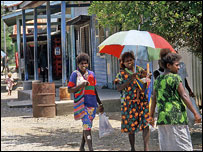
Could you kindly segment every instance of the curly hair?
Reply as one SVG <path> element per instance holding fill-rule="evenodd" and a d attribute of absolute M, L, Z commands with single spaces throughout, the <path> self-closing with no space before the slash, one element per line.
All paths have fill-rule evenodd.
<path fill-rule="evenodd" d="M 119 61 L 120 61 L 120 68 L 123 69 L 125 68 L 124 62 L 126 58 L 131 57 L 134 61 L 135 59 L 135 57 L 133 51 L 128 51 L 130 52 L 126 52 L 123 54 L 122 55 Z"/>
<path fill-rule="evenodd" d="M 173 64 L 181 59 L 181 56 L 180 55 L 176 53 L 172 53 L 169 49 L 161 49 L 160 54 L 160 60 L 161 66 L 165 68 L 166 70 L 167 66 L 168 63 L 172 65 Z"/>
<path fill-rule="evenodd" d="M 11 78 L 12 74 L 13 73 L 8 73 L 8 77 Z"/>
<path fill-rule="evenodd" d="M 89 55 L 85 53 L 80 53 L 76 58 L 76 60 L 77 64 L 78 64 L 83 61 L 87 61 L 88 64 L 89 62 Z"/>

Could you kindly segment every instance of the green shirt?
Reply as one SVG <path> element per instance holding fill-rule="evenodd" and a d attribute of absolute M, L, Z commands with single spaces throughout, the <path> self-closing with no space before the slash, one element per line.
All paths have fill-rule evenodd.
<path fill-rule="evenodd" d="M 157 97 L 158 115 L 157 125 L 186 125 L 188 124 L 187 117 L 186 107 L 181 98 L 178 92 L 178 86 L 180 82 L 182 82 L 181 78 L 179 75 L 175 74 L 168 74 L 166 75 L 161 75 L 155 80 L 154 84 L 154 88 L 156 92 Z"/>

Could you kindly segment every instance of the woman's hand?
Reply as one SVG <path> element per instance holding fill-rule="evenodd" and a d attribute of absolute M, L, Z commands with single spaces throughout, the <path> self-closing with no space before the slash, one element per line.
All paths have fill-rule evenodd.
<path fill-rule="evenodd" d="M 195 119 L 195 123 L 201 123 L 201 117 L 198 113 L 194 115 Z"/>
<path fill-rule="evenodd" d="M 99 112 L 102 113 L 104 112 L 104 109 L 103 104 L 100 104 L 99 107 Z"/>
<path fill-rule="evenodd" d="M 153 117 L 149 116 L 149 117 L 147 120 L 149 124 L 150 122 L 150 126 L 151 124 L 153 128 L 154 126 L 154 122 L 155 122 Z"/>
<path fill-rule="evenodd" d="M 82 87 L 84 87 L 88 86 L 89 82 L 88 81 L 84 81 L 83 83 L 82 81 Z"/>
<path fill-rule="evenodd" d="M 131 79 L 132 77 L 132 80 L 136 78 L 137 74 L 135 73 L 133 73 Z"/>
<path fill-rule="evenodd" d="M 151 79 L 152 73 L 148 73 L 150 74 L 147 74 L 146 78 L 147 78 Z"/>
<path fill-rule="evenodd" d="M 195 97 L 194 93 L 191 91 L 189 93 L 190 98 L 191 97 Z"/>

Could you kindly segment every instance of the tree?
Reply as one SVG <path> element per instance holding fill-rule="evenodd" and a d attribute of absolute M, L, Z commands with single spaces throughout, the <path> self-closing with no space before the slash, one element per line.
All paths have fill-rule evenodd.
<path fill-rule="evenodd" d="M 13 31 L 13 27 L 7 27 L 6 25 L 6 51 L 10 59 L 11 58 L 14 56 L 13 47 L 13 45 L 11 37 L 9 37 L 10 33 L 11 35 Z M 4 50 L 4 23 L 1 17 L 1 51 L 2 50 Z M 4 14 L 3 11 L 3 7 L 1 4 L 1 16 Z"/>
<path fill-rule="evenodd" d="M 139 25 L 141 25 L 141 30 L 150 32 L 155 33 L 163 37 L 177 50 L 183 47 L 189 47 L 188 51 L 192 52 L 202 60 L 202 1 L 93 1 L 90 6 L 88 11 L 90 15 L 96 14 L 97 19 L 100 26 L 113 28 L 115 26 L 120 28 L 121 31 L 126 30 L 138 29 Z"/>

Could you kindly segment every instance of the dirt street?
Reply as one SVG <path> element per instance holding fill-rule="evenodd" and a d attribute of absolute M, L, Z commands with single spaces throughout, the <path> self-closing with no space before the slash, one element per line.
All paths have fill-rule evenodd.
<path fill-rule="evenodd" d="M 82 125 L 81 121 L 75 121 L 72 114 L 61 116 L 57 116 L 53 118 L 33 118 L 32 108 L 10 108 L 7 106 L 7 102 L 17 100 L 17 90 L 12 91 L 12 96 L 8 96 L 6 91 L 1 91 L 1 150 L 4 151 L 78 151 L 80 146 L 82 131 Z M 95 151 L 130 151 L 130 146 L 127 134 L 121 133 L 120 128 L 121 124 L 120 119 L 121 119 L 120 112 L 107 112 L 110 122 L 114 129 L 114 133 L 110 136 L 99 139 L 99 118 L 98 114 L 94 120 L 92 132 L 93 143 L 93 147 Z M 191 131 L 193 145 L 195 150 L 202 150 L 202 124 L 199 124 L 190 129 Z M 155 131 L 151 131 L 150 139 L 150 143 L 149 147 L 151 151 L 159 151 L 158 138 L 158 133 L 156 128 Z M 143 151 L 143 147 L 142 132 L 136 133 L 136 150 Z M 87 152 L 88 150 L 87 144 L 85 148 Z"/>

